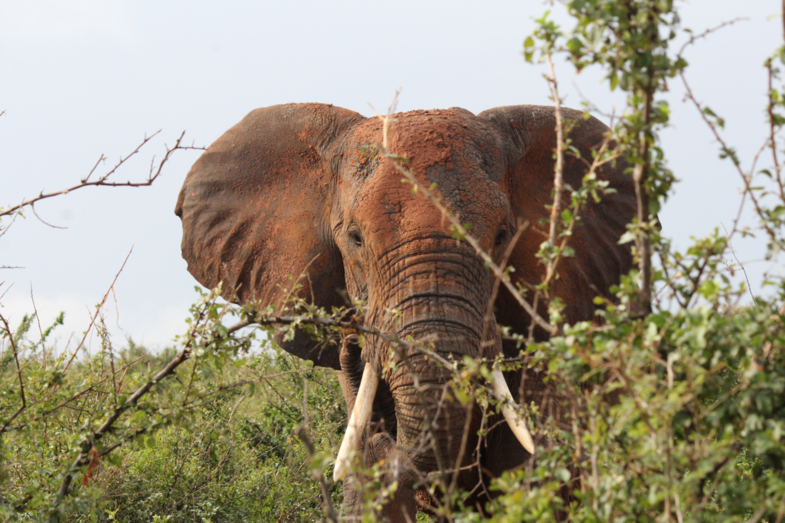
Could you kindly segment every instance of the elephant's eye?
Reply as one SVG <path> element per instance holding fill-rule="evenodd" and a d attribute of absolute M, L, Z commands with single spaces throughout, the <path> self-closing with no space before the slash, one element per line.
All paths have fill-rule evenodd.
<path fill-rule="evenodd" d="M 348 234 L 350 241 L 354 243 L 356 246 L 360 247 L 364 244 L 363 243 L 362 237 L 359 231 L 355 230 L 351 230 Z"/>
<path fill-rule="evenodd" d="M 497 235 L 495 241 L 495 245 L 498 246 L 502 244 L 507 238 L 508 232 L 506 229 L 502 229 Z"/>

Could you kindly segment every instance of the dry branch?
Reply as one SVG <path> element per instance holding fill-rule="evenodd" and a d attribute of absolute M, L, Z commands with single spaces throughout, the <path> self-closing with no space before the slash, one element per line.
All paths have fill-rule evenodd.
<path fill-rule="evenodd" d="M 121 182 L 109 181 L 110 177 L 116 173 L 120 167 L 127 163 L 131 158 L 138 154 L 146 144 L 161 132 L 160 130 L 147 137 L 130 153 L 123 157 L 107 172 L 95 180 L 90 180 L 101 163 L 105 161 L 106 157 L 102 155 L 85 178 L 81 179 L 79 183 L 69 188 L 48 193 L 40 192 L 38 196 L 25 200 L 18 204 L 5 209 L 0 209 L 0 218 L 11 215 L 15 219 L 21 210 L 30 206 L 35 215 L 44 223 L 52 227 L 57 227 L 44 221 L 35 213 L 34 204 L 42 200 L 64 195 L 76 190 L 91 186 L 114 187 L 143 187 L 152 185 L 160 175 L 164 166 L 169 160 L 172 154 L 178 150 L 204 150 L 204 147 L 182 145 L 185 131 L 178 137 L 173 147 L 167 147 L 163 158 L 156 167 L 153 159 L 147 179 L 140 182 Z M 12 223 L 0 230 L 0 236 L 10 227 Z"/>

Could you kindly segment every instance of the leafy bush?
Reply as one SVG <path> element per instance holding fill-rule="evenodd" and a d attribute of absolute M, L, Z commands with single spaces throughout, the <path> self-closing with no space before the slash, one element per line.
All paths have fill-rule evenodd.
<path fill-rule="evenodd" d="M 226 359 L 221 368 L 204 366 L 199 370 L 224 384 L 193 398 L 195 403 L 175 406 L 194 366 L 157 387 L 155 397 L 138 406 L 119 432 L 133 431 L 133 438 L 117 440 L 124 445 L 104 456 L 91 449 L 89 465 L 76 478 L 78 494 L 58 512 L 63 520 L 118 521 L 313 521 L 321 511 L 321 494 L 318 482 L 310 474 L 308 453 L 293 433 L 303 420 L 303 408 L 309 414 L 311 438 L 329 449 L 341 438 L 346 415 L 341 393 L 332 371 L 311 368 L 281 351 L 259 351 Z M 136 389 L 175 356 L 174 348 L 155 355 L 128 340 L 128 347 L 115 353 L 109 345 L 90 359 L 74 361 L 66 376 L 59 376 L 54 395 L 27 386 L 26 395 L 38 415 L 27 419 L 31 426 L 8 432 L 2 447 L 4 516 L 33 521 L 49 519 L 52 504 L 51 493 L 56 490 L 84 427 L 99 420 L 113 406 L 112 390 L 128 391 Z M 32 343 L 26 337 L 33 318 L 28 316 L 17 331 L 16 341 L 28 382 L 55 375 L 65 356 L 46 358 L 38 342 Z M 13 396 L 3 407 L 6 411 L 15 405 L 15 372 L 7 357 L 3 366 L 6 397 Z M 334 503 L 341 504 L 341 490 L 333 487 Z M 12 510 L 25 502 L 25 510 L 17 513 Z M 53 408 L 59 403 L 67 402 L 65 408 Z"/>

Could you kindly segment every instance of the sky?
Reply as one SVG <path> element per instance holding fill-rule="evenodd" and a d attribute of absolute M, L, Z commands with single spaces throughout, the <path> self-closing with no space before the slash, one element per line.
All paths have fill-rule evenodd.
<path fill-rule="evenodd" d="M 476 113 L 499 105 L 550 104 L 542 66 L 524 63 L 521 44 L 534 27 L 534 19 L 550 8 L 554 19 L 570 27 L 564 7 L 535 0 L 477 2 L 422 0 L 390 2 L 362 1 L 204 1 L 0 0 L 0 112 L 0 206 L 10 206 L 44 191 L 61 190 L 79 182 L 104 154 L 98 173 L 105 172 L 150 134 L 162 131 L 115 175 L 117 181 L 144 181 L 152 161 L 185 130 L 186 142 L 206 147 L 254 108 L 292 102 L 327 102 L 371 116 L 370 104 L 383 110 L 400 87 L 399 111 L 459 106 Z M 64 310 L 67 324 L 57 331 L 63 347 L 71 335 L 80 337 L 129 252 L 133 249 L 109 299 L 105 317 L 114 341 L 121 345 L 128 336 L 151 347 L 163 347 L 184 330 L 189 305 L 196 299 L 195 284 L 180 254 L 181 224 L 173 212 L 178 192 L 199 151 L 178 151 L 154 185 L 144 188 L 88 188 L 38 203 L 36 210 L 42 220 L 65 229 L 49 227 L 29 213 L 0 238 L 0 265 L 24 267 L 0 270 L 0 312 L 14 324 L 33 309 L 32 296 L 44 325 Z M 688 49 L 688 78 L 697 97 L 726 119 L 725 139 L 736 146 L 745 167 L 766 137 L 764 58 L 783 41 L 779 0 L 678 0 L 683 25 L 698 32 L 738 17 L 747 18 Z M 676 78 L 664 97 L 671 104 L 672 126 L 661 134 L 668 164 L 681 181 L 660 214 L 664 234 L 679 248 L 723 225 L 730 229 L 739 205 L 741 180 L 729 162 L 718 159 L 717 146 L 694 107 L 683 101 L 684 89 Z M 625 101 L 620 92 L 610 94 L 600 72 L 588 70 L 577 76 L 566 62 L 557 60 L 556 69 L 565 106 L 578 108 L 587 99 L 601 110 L 594 114 L 608 124 L 605 114 L 620 113 Z M 780 263 L 763 261 L 766 246 L 761 238 L 734 241 L 735 250 L 748 271 L 755 293 L 764 270 L 780 272 Z M 755 225 L 748 212 L 741 221 Z"/>

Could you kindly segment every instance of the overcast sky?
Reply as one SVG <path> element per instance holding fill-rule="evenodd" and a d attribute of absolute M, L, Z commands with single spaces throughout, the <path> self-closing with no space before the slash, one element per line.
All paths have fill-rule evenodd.
<path fill-rule="evenodd" d="M 117 175 L 118 181 L 145 179 L 151 160 L 186 129 L 187 141 L 206 146 L 254 108 L 289 102 L 328 102 L 371 116 L 369 104 L 385 109 L 398 86 L 403 88 L 398 110 L 462 107 L 475 112 L 502 105 L 550 103 L 540 67 L 526 64 L 520 54 L 522 43 L 547 5 L 539 0 L 465 2 L 424 0 L 389 2 L 246 1 L 242 2 L 70 0 L 66 1 L 0 0 L 0 112 L 0 205 L 15 204 L 40 192 L 69 187 L 85 175 L 103 153 L 110 159 L 98 169 L 106 170 L 158 128 L 163 132 Z M 51 229 L 31 215 L 17 221 L 0 242 L 0 264 L 25 267 L 0 271 L 3 314 L 15 323 L 32 310 L 31 287 L 43 320 L 49 321 L 63 309 L 67 326 L 59 331 L 64 344 L 71 332 L 81 333 L 132 246 L 134 251 L 116 285 L 117 313 L 112 298 L 107 317 L 115 340 L 122 344 L 124 335 L 153 346 L 163 346 L 184 329 L 188 305 L 195 299 L 194 282 L 180 256 L 181 224 L 173 212 L 179 188 L 199 152 L 178 152 L 154 186 L 140 189 L 88 188 L 35 206 L 42 220 L 68 229 Z M 765 137 L 763 60 L 783 39 L 779 0 L 693 0 L 679 3 L 684 26 L 700 31 L 736 17 L 749 18 L 708 38 L 688 51 L 689 77 L 698 97 L 726 119 L 726 138 L 737 147 L 746 166 Z M 692 106 L 683 102 L 681 82 L 674 80 L 667 98 L 672 107 L 673 127 L 662 136 L 670 167 L 682 181 L 661 213 L 664 232 L 680 247 L 724 224 L 729 229 L 738 208 L 740 180 L 730 164 L 718 160 L 717 147 Z M 567 106 L 578 107 L 585 96 L 607 113 L 624 106 L 620 94 L 609 95 L 600 75 L 587 71 L 577 76 L 562 62 L 556 68 Z M 765 270 L 779 267 L 763 261 L 762 240 L 733 243 L 755 282 Z M 552 17 L 566 22 L 563 6 L 555 5 Z"/>

